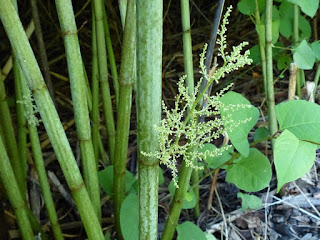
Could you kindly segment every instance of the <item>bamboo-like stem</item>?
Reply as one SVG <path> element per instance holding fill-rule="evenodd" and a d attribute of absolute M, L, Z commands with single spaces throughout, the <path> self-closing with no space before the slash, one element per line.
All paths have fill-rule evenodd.
<path fill-rule="evenodd" d="M 41 190 L 44 200 L 47 211 L 51 224 L 52 229 L 56 240 L 60 240 L 64 239 L 59 225 L 54 203 L 51 194 L 50 190 L 50 186 L 47 178 L 43 159 L 38 135 L 37 130 L 35 123 L 31 124 L 28 124 L 29 133 L 31 145 L 32 146 L 33 158 L 37 172 L 39 180 Z M 26 96 L 30 94 L 25 78 L 19 78 L 21 94 Z M 24 108 L 27 113 L 31 113 L 33 111 L 32 106 L 32 102 L 27 100 L 29 98 L 25 98 Z"/>
<path fill-rule="evenodd" d="M 33 157 L 39 180 L 41 190 L 48 215 L 53 233 L 56 240 L 63 239 L 64 239 L 61 230 L 58 220 L 57 214 L 55 208 L 55 204 L 54 204 L 50 190 L 50 186 L 47 178 L 43 159 L 40 144 L 36 127 L 32 125 L 29 125 L 29 134 L 32 147 Z"/>
<path fill-rule="evenodd" d="M 1 70 L 2 78 L 3 76 L 3 81 L 5 80 L 11 70 L 13 65 L 12 56 L 10 56 L 6 62 L 4 66 Z M 32 34 L 33 33 L 35 28 L 33 19 L 31 20 L 29 24 L 25 30 L 26 34 L 28 38 L 29 39 Z"/>
<path fill-rule="evenodd" d="M 32 92 L 44 124 L 52 144 L 65 177 L 77 206 L 89 239 L 104 239 L 104 237 L 97 217 L 83 182 L 81 175 L 62 125 L 49 93 L 44 82 L 42 75 L 18 16 L 11 2 L 12 1 L 0 0 L 0 17 L 18 61 L 28 82 L 29 87 Z"/>
<path fill-rule="evenodd" d="M 190 18 L 189 1 L 187 0 L 181 0 L 181 17 L 182 21 L 183 39 L 184 62 L 184 66 L 186 77 L 186 81 L 185 83 L 188 90 L 188 94 L 191 96 L 195 95 L 194 94 L 194 78 L 193 67 L 192 44 L 191 33 L 190 22 Z M 196 206 L 194 208 L 194 216 L 196 220 L 199 216 L 200 214 L 199 201 L 199 186 L 198 186 L 194 188 L 194 190 L 195 196 L 197 200 Z M 197 183 L 199 179 L 198 172 L 199 171 L 193 170 L 192 172 L 191 179 L 192 183 Z M 197 165 L 196 161 L 198 160 L 196 158 L 195 161 L 195 165 Z M 188 181 L 190 180 L 185 180 Z"/>
<path fill-rule="evenodd" d="M 103 103 L 104 115 L 105 115 L 106 127 L 108 138 L 108 143 L 109 153 L 111 164 L 115 163 L 114 162 L 115 137 L 115 127 L 113 113 L 109 84 L 108 79 L 107 59 L 106 52 L 106 44 L 104 32 L 103 19 L 103 9 L 104 5 L 103 5 L 101 0 L 94 0 L 94 6 L 96 22 L 97 45 L 98 55 L 99 78 L 101 86 L 101 90 Z"/>
<path fill-rule="evenodd" d="M 92 129 L 92 140 L 94 152 L 97 164 L 98 164 L 99 148 L 98 138 L 100 137 L 99 130 L 99 125 L 100 127 L 99 120 L 99 87 L 98 66 L 97 53 L 96 32 L 96 25 L 95 20 L 94 7 L 93 3 L 91 4 L 92 8 L 92 83 L 91 87 L 92 91 L 92 109 L 91 113 Z"/>
<path fill-rule="evenodd" d="M 0 177 L 5 189 L 16 216 L 22 238 L 26 240 L 30 240 L 34 239 L 34 237 L 30 222 L 28 216 L 27 206 L 21 195 L 20 190 L 12 169 L 2 138 L 0 136 Z"/>
<path fill-rule="evenodd" d="M 97 172 L 96 162 L 91 139 L 91 131 L 88 107 L 87 98 L 87 92 L 85 78 L 83 68 L 82 59 L 80 51 L 80 47 L 77 35 L 77 30 L 71 1 L 60 0 L 56 0 L 56 5 L 60 23 L 65 45 L 71 90 L 76 124 L 78 137 L 80 144 L 85 184 L 97 216 L 101 219 L 100 194 Z"/>
<path fill-rule="evenodd" d="M 34 19 L 35 30 L 35 34 L 36 34 L 39 51 L 40 60 L 43 72 L 44 78 L 48 88 L 50 94 L 52 98 L 54 103 L 55 103 L 55 94 L 54 89 L 51 78 L 47 56 L 44 42 L 43 37 L 40 21 L 37 5 L 37 1 L 35 0 L 31 0 L 32 13 L 33 21 Z"/>
<path fill-rule="evenodd" d="M 20 82 L 24 80 L 25 81 L 22 71 L 16 60 L 14 58 L 13 64 L 15 87 L 16 104 L 17 120 L 17 144 L 19 151 L 19 159 L 21 170 L 21 174 L 23 174 L 20 179 L 23 179 L 21 193 L 24 197 L 27 191 L 27 132 L 26 119 L 25 117 L 23 104 L 24 100 L 24 95 L 21 91 L 21 86 Z"/>
<path fill-rule="evenodd" d="M 158 205 L 158 166 L 159 160 L 153 157 L 148 157 L 141 154 L 141 151 L 146 152 L 156 152 L 159 148 L 158 135 L 153 126 L 160 125 L 161 117 L 161 104 L 162 62 L 162 24 L 163 2 L 160 0 L 153 1 L 145 0 L 139 0 L 137 3 L 137 96 L 136 100 L 137 110 L 137 124 L 139 175 L 138 179 L 139 189 L 139 239 L 157 239 Z"/>
<path fill-rule="evenodd" d="M 262 70 L 263 78 L 263 85 L 265 93 L 267 94 L 267 90 L 266 73 L 266 64 L 265 47 L 265 39 L 260 35 L 258 31 L 257 32 L 259 45 L 259 49 L 260 53 Z M 255 24 L 257 25 L 261 23 L 259 10 L 258 1 L 259 0 L 255 0 L 256 6 L 256 8 L 254 14 L 255 19 L 256 23 Z"/>
<path fill-rule="evenodd" d="M 297 47 L 299 43 L 299 20 L 300 10 L 298 5 L 297 4 L 293 4 L 293 43 L 295 47 Z M 301 100 L 301 71 L 298 67 L 297 70 L 296 85 L 296 91 L 297 95 Z"/>
<path fill-rule="evenodd" d="M 103 8 L 103 22 L 105 33 L 106 44 L 109 62 L 109 66 L 111 71 L 111 75 L 113 80 L 113 84 L 115 93 L 116 104 L 118 107 L 119 101 L 119 87 L 118 76 L 117 67 L 116 63 L 113 49 L 110 35 L 109 26 L 108 22 L 105 8 Z"/>
<path fill-rule="evenodd" d="M 16 139 L 9 108 L 7 102 L 4 82 L 1 76 L 0 83 L 0 119 L 4 134 L 3 139 L 6 145 L 7 152 L 20 190 L 21 190 L 22 197 L 26 200 L 26 188 L 25 186 L 26 180 L 22 177 L 26 175 L 23 173 L 24 169 L 21 164 L 19 157 L 18 145 L 17 144 Z"/>
<path fill-rule="evenodd" d="M 278 128 L 277 127 L 277 123 L 275 111 L 275 100 L 274 95 L 273 76 L 273 72 L 272 51 L 272 13 L 273 1 L 271 0 L 267 0 L 266 3 L 266 15 L 265 19 L 266 31 L 265 37 L 266 59 L 266 66 L 267 88 L 267 102 L 268 106 L 269 126 L 270 134 L 272 135 L 276 133 Z M 272 140 L 272 147 L 274 144 L 274 140 Z"/>
<path fill-rule="evenodd" d="M 86 70 L 84 63 L 82 62 L 83 73 L 84 75 L 86 86 L 85 88 L 86 92 L 86 98 L 89 112 L 93 111 L 92 110 L 92 95 L 89 81 Z"/>
<path fill-rule="evenodd" d="M 120 88 L 119 103 L 117 111 L 117 122 L 116 141 L 115 150 L 114 173 L 114 202 L 115 224 L 118 238 L 122 238 L 120 219 L 120 212 L 122 203 L 125 197 L 125 181 L 126 165 L 128 145 L 130 125 L 130 119 L 132 96 L 132 88 L 135 76 L 136 76 L 134 67 L 136 50 L 136 7 L 135 9 L 136 1 L 134 0 L 129 0 L 128 2 L 125 27 L 124 32 L 123 43 L 119 81 Z"/>

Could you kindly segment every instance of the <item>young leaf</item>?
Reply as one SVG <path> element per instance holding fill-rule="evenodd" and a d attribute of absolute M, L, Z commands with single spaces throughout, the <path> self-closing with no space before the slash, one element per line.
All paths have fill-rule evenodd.
<path fill-rule="evenodd" d="M 237 195 L 238 198 L 241 198 L 242 202 L 241 203 L 242 206 L 241 209 L 244 210 L 244 211 L 249 209 L 253 210 L 258 209 L 262 206 L 262 200 L 258 197 L 254 195 L 244 194 L 240 192 Z"/>
<path fill-rule="evenodd" d="M 315 61 L 315 57 L 314 53 L 306 41 L 307 40 L 303 40 L 293 51 L 294 51 L 293 57 L 294 61 L 300 69 L 304 69 L 309 70 L 307 69 L 312 69 Z"/>
<path fill-rule="evenodd" d="M 231 152 L 234 150 L 231 148 L 226 151 L 222 152 L 222 155 L 213 157 L 208 156 L 204 159 L 207 163 L 209 168 L 215 169 L 217 168 L 228 161 L 231 157 L 230 152 Z M 216 146 L 210 143 L 206 143 L 203 147 L 198 149 L 198 152 L 203 152 L 203 153 L 208 150 L 209 151 L 214 151 L 217 149 Z"/>
<path fill-rule="evenodd" d="M 251 105 L 249 101 L 239 93 L 233 92 L 232 91 L 225 94 L 220 100 L 223 104 L 221 108 L 221 113 L 222 119 L 232 119 L 234 122 L 225 124 L 226 129 L 231 142 L 234 146 L 243 156 L 247 157 L 249 154 L 249 149 L 248 134 L 253 127 L 256 123 L 259 116 L 259 112 L 257 108 Z M 246 105 L 249 107 L 244 107 L 234 108 L 238 105 Z M 240 123 L 239 125 L 234 128 L 231 124 Z"/>
<path fill-rule="evenodd" d="M 121 206 L 120 215 L 120 221 L 121 229 L 123 236 L 125 240 L 134 240 L 139 239 L 139 232 L 138 228 L 139 219 L 138 200 L 138 196 L 134 194 L 129 194 L 123 202 Z"/>
<path fill-rule="evenodd" d="M 227 169 L 226 181 L 235 184 L 239 188 L 245 191 L 249 192 L 258 191 L 268 186 L 270 182 L 272 173 L 270 163 L 267 157 L 258 150 L 251 147 L 249 156 L 246 158 L 241 156 L 235 164 L 230 165 Z"/>
<path fill-rule="evenodd" d="M 300 6 L 302 11 L 303 12 L 309 16 L 309 17 L 313 18 L 319 6 L 319 1 L 317 0 L 287 0 L 290 2 L 294 4 L 296 4 Z"/>
<path fill-rule="evenodd" d="M 320 143 L 320 106 L 314 103 L 302 100 L 297 100 L 293 101 L 288 101 L 280 104 L 276 106 L 276 115 L 280 126 L 280 130 L 284 131 L 286 129 L 295 135 L 298 139 L 302 140 L 306 140 L 318 143 Z"/>
<path fill-rule="evenodd" d="M 207 239 L 204 233 L 198 226 L 193 223 L 189 221 L 187 221 L 183 223 L 178 225 L 176 229 L 177 231 L 178 237 L 177 235 L 177 240 L 205 240 Z"/>
<path fill-rule="evenodd" d="M 278 192 L 285 183 L 295 180 L 301 177 L 307 173 L 313 165 L 315 158 L 316 153 L 317 145 L 309 143 L 304 141 L 300 141 L 297 137 L 288 130 L 284 130 L 284 132 L 275 140 L 274 153 L 274 161 L 277 174 L 277 178 L 278 182 L 277 190 Z"/>

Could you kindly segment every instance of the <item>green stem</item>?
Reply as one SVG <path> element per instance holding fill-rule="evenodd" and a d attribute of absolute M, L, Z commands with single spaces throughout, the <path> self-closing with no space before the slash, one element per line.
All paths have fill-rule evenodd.
<path fill-rule="evenodd" d="M 40 146 L 40 142 L 38 136 L 37 130 L 35 126 L 31 125 L 29 125 L 29 131 L 30 139 L 32 147 L 33 157 L 38 176 L 41 189 L 41 192 L 43 196 L 46 208 L 51 224 L 51 228 L 52 228 L 55 239 L 59 240 L 60 239 L 64 239 L 61 230 L 58 220 L 57 214 L 55 209 L 55 205 L 52 198 L 50 190 L 50 187 L 46 174 L 44 163 Z"/>
<path fill-rule="evenodd" d="M 186 86 L 188 90 L 188 94 L 191 96 L 195 95 L 194 94 L 194 80 L 193 67 L 192 44 L 191 33 L 190 22 L 190 18 L 189 1 L 187 0 L 181 0 L 181 15 L 182 21 L 183 39 L 184 61 L 184 65 L 186 76 Z M 194 208 L 194 216 L 196 220 L 199 216 L 200 214 L 199 201 L 199 186 L 197 186 L 194 190 L 195 195 L 197 200 L 197 204 Z M 193 183 L 198 182 L 198 171 L 194 170 L 192 173 L 192 179 L 191 179 Z M 196 158 L 195 161 L 195 165 L 197 165 Z"/>
<path fill-rule="evenodd" d="M 21 195 L 17 182 L 15 177 L 7 154 L 4 145 L 2 138 L 0 136 L 0 177 L 5 189 L 16 216 L 22 238 L 26 240 L 30 240 L 34 239 L 34 237 L 30 222 L 28 216 L 27 206 Z"/>
<path fill-rule="evenodd" d="M 299 16 L 300 10 L 298 5 L 297 4 L 293 4 L 293 43 L 295 47 L 297 47 L 299 43 Z M 296 83 L 296 87 L 297 95 L 301 100 L 301 76 L 300 72 L 301 70 L 297 68 Z"/>
<path fill-rule="evenodd" d="M 185 161 L 183 161 L 182 165 L 180 170 L 178 183 L 179 187 L 175 192 L 171 210 L 162 235 L 161 240 L 169 240 L 173 239 L 173 237 L 180 215 L 182 209 L 182 205 L 184 201 L 185 197 L 185 193 L 187 192 L 191 175 L 193 169 L 187 166 Z"/>
<path fill-rule="evenodd" d="M 113 113 L 109 84 L 108 79 L 107 59 L 106 52 L 106 44 L 104 32 L 103 19 L 103 10 L 104 6 L 101 0 L 94 0 L 94 6 L 96 21 L 97 46 L 98 54 L 99 77 L 101 86 L 102 96 L 103 105 L 107 132 L 109 144 L 109 152 L 111 163 L 112 165 L 114 162 L 115 137 L 115 127 Z"/>
<path fill-rule="evenodd" d="M 56 5 L 60 23 L 65 45 L 71 91 L 72 95 L 75 119 L 78 137 L 80 144 L 85 184 L 97 216 L 101 219 L 100 194 L 97 172 L 96 162 L 91 139 L 91 131 L 87 98 L 87 91 L 79 43 L 77 35 L 77 30 L 71 1 L 60 0 L 56 0 Z"/>
<path fill-rule="evenodd" d="M 139 173 L 138 179 L 139 189 L 139 239 L 157 239 L 158 205 L 158 167 L 159 159 L 142 155 L 141 152 L 156 152 L 159 148 L 158 135 L 153 126 L 159 126 L 161 119 L 162 56 L 162 23 L 163 1 L 159 0 L 152 1 L 146 0 L 141 0 L 137 2 L 137 53 L 137 94 L 136 101 L 137 109 L 138 151 Z"/>
<path fill-rule="evenodd" d="M 258 36 L 259 48 L 261 59 L 262 70 L 263 78 L 263 85 L 265 93 L 267 93 L 267 86 L 266 69 L 266 64 L 265 47 L 265 40 L 259 33 L 259 31 L 257 31 Z M 256 6 L 256 8 L 254 14 L 256 23 L 255 24 L 256 26 L 260 24 L 261 24 L 259 9 L 258 4 L 258 0 L 255 0 Z"/>
<path fill-rule="evenodd" d="M 44 82 L 42 75 L 18 16 L 11 2 L 12 1 L 0 0 L 0 17 L 18 61 L 28 82 L 29 87 L 32 92 L 38 108 L 45 127 L 54 149 L 63 172 L 76 204 L 89 239 L 104 239 L 104 237 L 97 216 L 85 187 L 78 167 L 62 125 L 49 93 Z"/>
<path fill-rule="evenodd" d="M 92 93 L 92 109 L 91 113 L 92 129 L 92 139 L 93 147 L 97 165 L 98 166 L 99 147 L 98 138 L 100 137 L 99 130 L 100 125 L 99 120 L 99 87 L 98 66 L 97 53 L 96 32 L 96 27 L 94 10 L 93 2 L 92 4 L 92 87 L 91 85 Z"/>
<path fill-rule="evenodd" d="M 111 71 L 111 75 L 113 80 L 114 91 L 115 91 L 116 104 L 118 107 L 119 99 L 119 87 L 118 76 L 117 67 L 116 63 L 113 49 L 110 35 L 109 26 L 107 19 L 106 11 L 104 7 L 103 9 L 103 22 L 105 33 L 106 44 L 109 62 L 109 66 Z"/>
<path fill-rule="evenodd" d="M 50 190 L 50 186 L 47 179 L 44 163 L 41 150 L 40 143 L 35 123 L 30 123 L 32 124 L 28 124 L 29 133 L 31 145 L 32 146 L 33 158 L 37 172 L 41 189 L 45 204 L 48 214 L 55 239 L 63 239 L 62 233 L 59 225 L 54 203 L 51 194 Z M 23 96 L 27 96 L 31 93 L 28 88 L 27 83 L 25 78 L 21 76 L 18 80 L 19 80 L 19 85 L 20 89 L 19 90 Z M 23 111 L 27 113 L 33 113 L 31 98 L 25 97 L 23 107 L 24 107 Z"/>
<path fill-rule="evenodd" d="M 40 20 L 37 5 L 37 1 L 35 0 L 31 0 L 32 13 L 33 21 L 34 19 L 35 30 L 35 34 L 36 34 L 39 51 L 40 62 L 42 66 L 45 81 L 47 85 L 50 94 L 55 104 L 55 94 L 54 89 L 51 78 L 47 56 L 44 42 L 43 37 Z"/>
<path fill-rule="evenodd" d="M 0 119 L 4 134 L 3 138 L 11 164 L 18 184 L 21 191 L 22 196 L 26 201 L 26 190 L 25 186 L 26 180 L 22 177 L 26 175 L 22 173 L 24 168 L 23 168 L 20 161 L 19 157 L 19 153 L 14 130 L 11 117 L 10 112 L 7 101 L 4 82 L 1 75 L 0 84 Z"/>
<path fill-rule="evenodd" d="M 266 63 L 267 91 L 267 101 L 268 107 L 269 125 L 269 129 L 272 136 L 276 131 L 277 133 L 277 123 L 275 111 L 275 100 L 274 95 L 273 76 L 273 72 L 272 51 L 272 13 L 273 1 L 271 0 L 267 0 L 266 3 L 266 34 L 265 38 L 266 54 Z M 272 142 L 272 147 L 274 144 L 274 139 Z"/>
<path fill-rule="evenodd" d="M 125 179 L 127 155 L 130 124 L 130 119 L 132 96 L 132 88 L 135 76 L 136 76 L 134 66 L 136 50 L 136 8 L 135 10 L 136 0 L 129 0 L 127 8 L 126 21 L 124 32 L 122 54 L 119 80 L 120 88 L 119 103 L 117 111 L 117 123 L 116 140 L 115 151 L 114 174 L 114 202 L 115 222 L 118 238 L 122 238 L 120 220 L 120 212 L 122 203 L 125 197 Z"/>
<path fill-rule="evenodd" d="M 17 141 L 19 152 L 20 163 L 21 171 L 22 174 L 21 179 L 23 179 L 22 191 L 21 193 L 23 194 L 27 192 L 27 131 L 26 120 L 24 112 L 24 108 L 23 104 L 24 100 L 24 95 L 22 91 L 21 90 L 21 86 L 20 82 L 25 80 L 25 78 L 20 67 L 17 62 L 14 58 L 13 65 L 14 74 L 15 88 L 16 103 L 17 119 Z"/>

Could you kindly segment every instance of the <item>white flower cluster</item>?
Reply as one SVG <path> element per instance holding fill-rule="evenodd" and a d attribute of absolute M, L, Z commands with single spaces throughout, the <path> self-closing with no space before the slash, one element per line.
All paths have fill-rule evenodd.
<path fill-rule="evenodd" d="M 177 161 L 181 156 L 188 166 L 198 170 L 202 168 L 193 163 L 195 159 L 204 159 L 207 157 L 214 157 L 219 155 L 232 146 L 224 146 L 213 151 L 207 151 L 203 153 L 197 151 L 198 148 L 202 148 L 204 144 L 220 137 L 227 129 L 231 129 L 236 127 L 240 124 L 251 120 L 247 119 L 234 123 L 230 117 L 222 119 L 219 117 L 222 104 L 218 99 L 232 86 L 230 85 L 213 96 L 208 96 L 205 93 L 209 86 L 214 81 L 216 83 L 227 74 L 242 67 L 247 64 L 251 64 L 252 60 L 248 58 L 249 51 L 246 51 L 242 56 L 241 51 L 244 46 L 249 44 L 245 42 L 233 48 L 232 54 L 225 53 L 226 45 L 226 28 L 232 7 L 229 7 L 222 22 L 221 29 L 218 33 L 220 39 L 216 41 L 220 45 L 219 54 L 224 61 L 223 67 L 219 68 L 209 77 L 204 64 L 207 45 L 204 46 L 204 50 L 200 55 L 200 72 L 203 76 L 200 80 L 195 88 L 194 95 L 189 95 L 184 83 L 186 77 L 181 77 L 178 83 L 178 94 L 175 98 L 175 107 L 169 110 L 163 101 L 162 103 L 163 111 L 167 116 L 161 122 L 161 126 L 155 128 L 159 133 L 159 143 L 160 147 L 159 151 L 152 153 L 148 153 L 142 152 L 142 154 L 159 158 L 161 163 L 167 166 L 172 172 L 174 183 L 178 189 L 176 178 L 178 174 L 177 165 Z M 199 92 L 200 86 L 204 76 L 209 81 L 203 92 Z M 202 123 L 198 122 L 199 117 L 203 115 L 209 117 L 213 117 L 212 119 Z M 198 105 L 203 97 L 208 103 L 205 108 L 199 108 Z M 249 106 L 235 105 L 233 106 L 228 106 L 232 109 L 237 109 Z"/>
<path fill-rule="evenodd" d="M 35 115 L 39 112 L 34 99 L 32 95 L 30 89 L 27 94 L 23 96 L 23 100 L 19 101 L 16 102 L 24 105 L 24 115 L 30 125 L 39 126 L 41 119 L 38 119 Z"/>

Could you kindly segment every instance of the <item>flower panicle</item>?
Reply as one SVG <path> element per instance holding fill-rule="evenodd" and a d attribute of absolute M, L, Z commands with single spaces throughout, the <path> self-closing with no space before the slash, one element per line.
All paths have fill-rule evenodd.
<path fill-rule="evenodd" d="M 249 44 L 244 42 L 233 48 L 231 53 L 226 52 L 226 35 L 228 21 L 232 8 L 230 5 L 225 14 L 218 35 L 217 44 L 220 46 L 218 55 L 224 60 L 223 65 L 219 68 L 209 77 L 205 65 L 205 58 L 207 47 L 206 43 L 200 56 L 200 73 L 202 76 L 196 85 L 195 90 L 193 95 L 189 95 L 185 83 L 186 76 L 182 76 L 177 83 L 178 87 L 178 93 L 175 99 L 175 104 L 173 109 L 169 110 L 163 101 L 162 108 L 165 115 L 161 122 L 161 126 L 156 126 L 155 129 L 159 134 L 159 150 L 151 153 L 142 152 L 143 155 L 160 159 L 160 163 L 164 164 L 167 168 L 171 170 L 174 184 L 178 189 L 178 184 L 175 179 L 178 176 L 177 163 L 181 156 L 188 166 L 196 170 L 203 169 L 203 166 L 199 166 L 195 164 L 194 159 L 204 160 L 208 157 L 213 157 L 218 156 L 229 149 L 232 145 L 225 145 L 213 151 L 209 151 L 201 152 L 196 150 L 202 148 L 206 142 L 208 143 L 224 134 L 226 130 L 231 131 L 241 124 L 246 123 L 252 119 L 248 118 L 236 122 L 232 120 L 231 115 L 220 118 L 222 108 L 234 111 L 240 108 L 252 107 L 249 105 L 241 104 L 224 106 L 219 99 L 232 87 L 232 83 L 214 95 L 210 96 L 206 95 L 205 92 L 200 92 L 200 87 L 201 83 L 204 78 L 208 79 L 208 85 L 214 82 L 218 84 L 220 79 L 225 77 L 225 75 L 238 69 L 246 65 L 250 65 L 252 61 L 249 57 L 250 52 L 247 49 L 242 55 L 242 49 Z M 205 98 L 208 104 L 203 108 L 196 107 L 202 97 Z M 200 116 L 210 116 L 210 120 L 202 123 L 197 122 Z"/>

